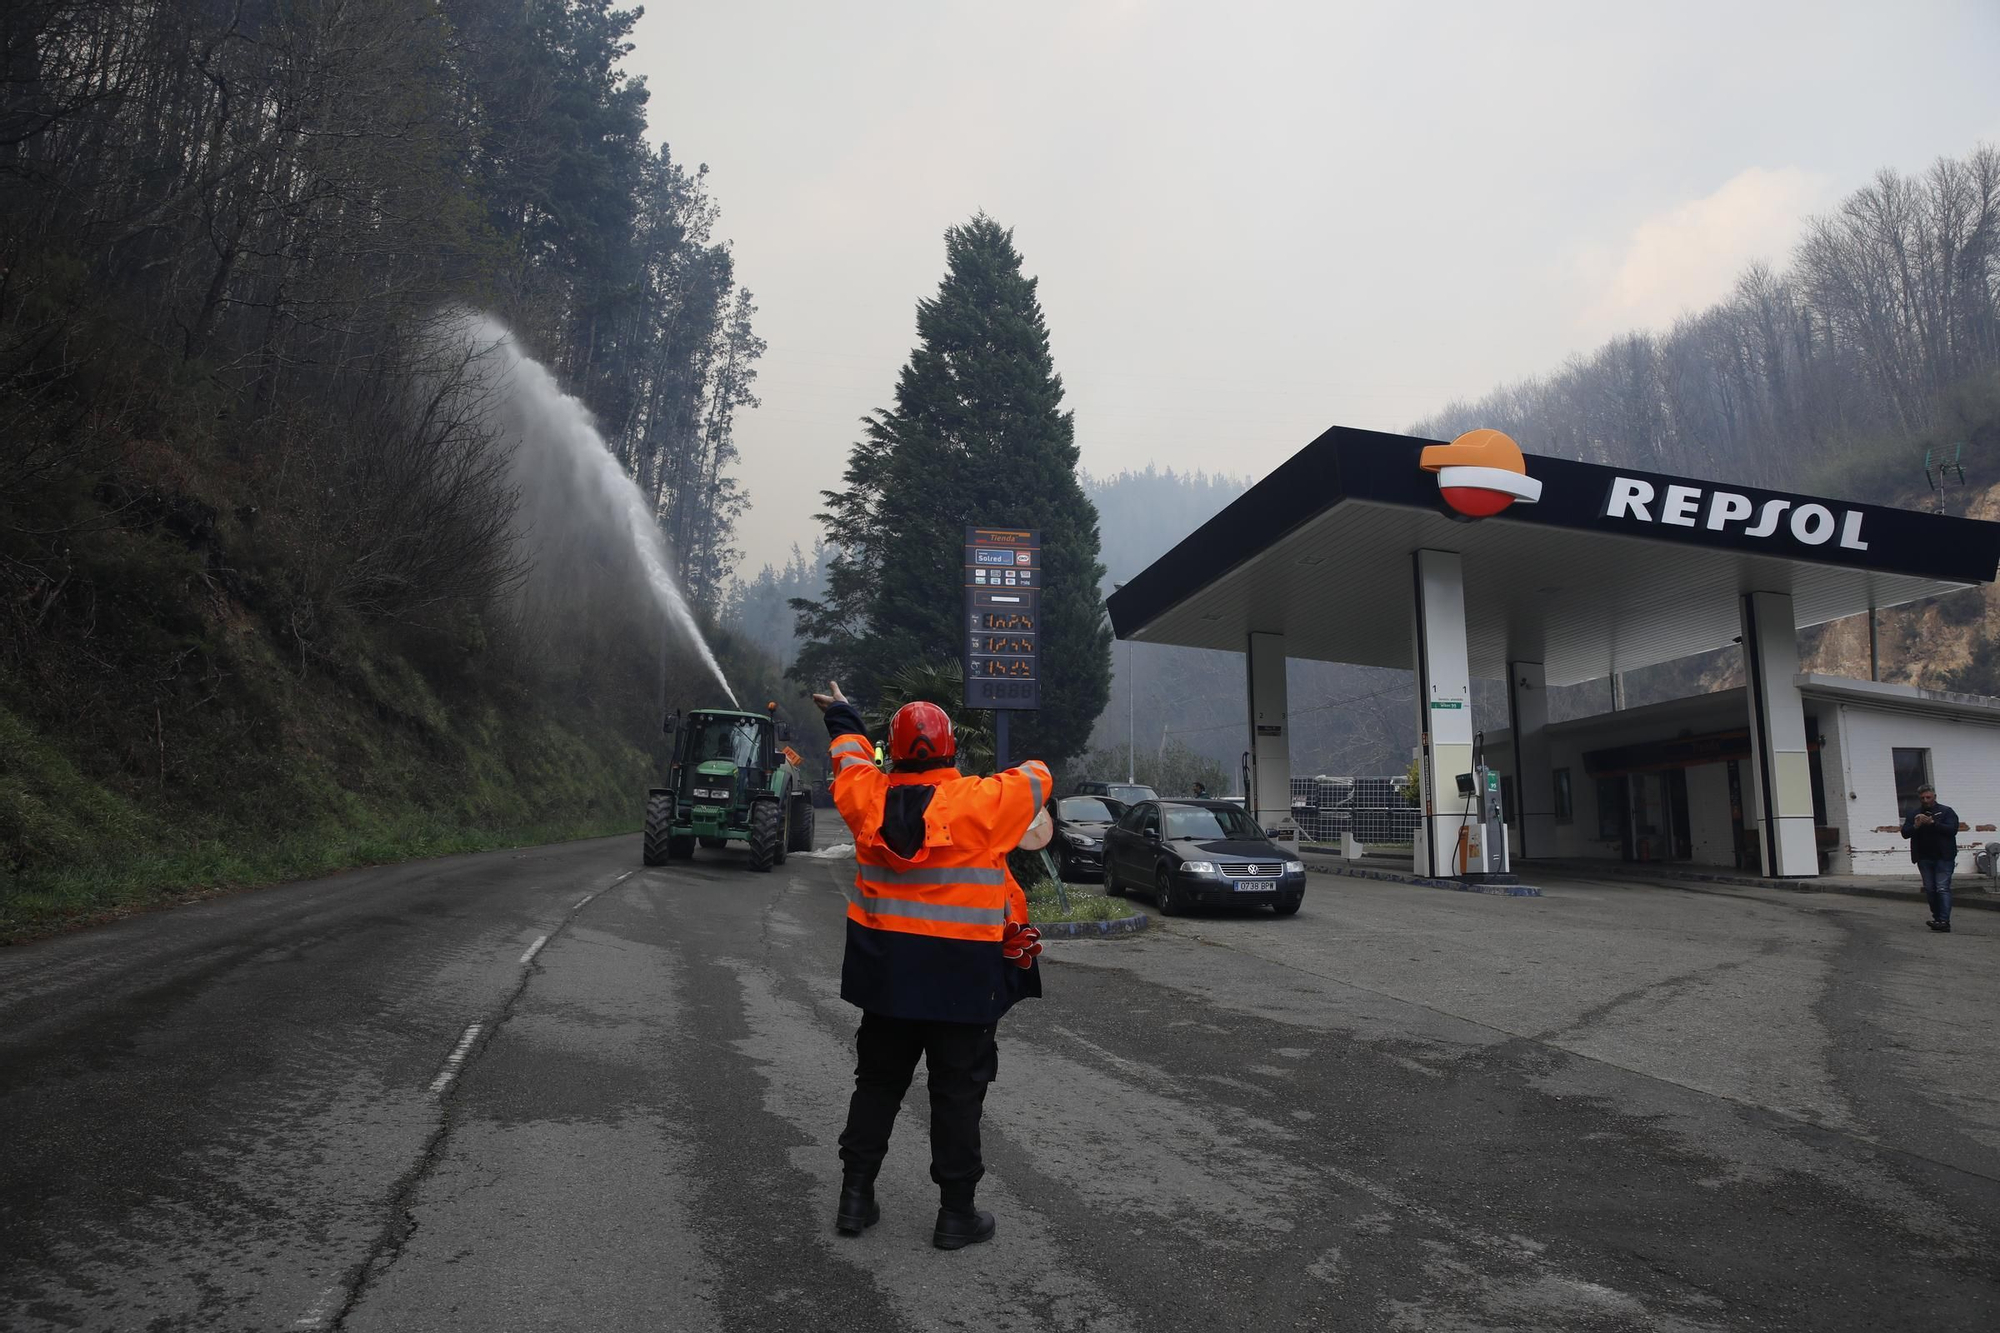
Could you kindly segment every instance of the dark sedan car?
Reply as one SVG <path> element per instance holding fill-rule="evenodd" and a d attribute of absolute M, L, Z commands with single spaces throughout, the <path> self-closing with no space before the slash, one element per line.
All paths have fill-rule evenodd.
<path fill-rule="evenodd" d="M 1245 810 L 1224 801 L 1146 801 L 1133 805 L 1107 832 L 1104 842 L 1105 892 L 1119 897 L 1129 891 L 1152 894 L 1161 914 L 1171 916 L 1190 906 L 1269 904 L 1279 916 L 1298 912 L 1305 888 L 1305 866 L 1271 841 Z"/>
<path fill-rule="evenodd" d="M 1052 799 L 1047 806 L 1055 826 L 1050 848 L 1057 860 L 1061 878 L 1071 882 L 1085 875 L 1095 877 L 1103 872 L 1102 841 L 1108 829 L 1127 808 L 1123 802 L 1101 796 L 1080 795 Z"/>

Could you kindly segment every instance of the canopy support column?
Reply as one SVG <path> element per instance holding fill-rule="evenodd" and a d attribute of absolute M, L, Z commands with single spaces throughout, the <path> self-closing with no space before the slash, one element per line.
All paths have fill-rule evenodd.
<path fill-rule="evenodd" d="M 1290 822 L 1291 805 L 1285 636 L 1279 634 L 1252 632 L 1247 636 L 1246 659 L 1249 722 L 1250 786 L 1246 807 L 1261 828 L 1286 828 Z"/>
<path fill-rule="evenodd" d="M 1553 764 L 1547 733 L 1548 717 L 1545 668 L 1543 662 L 1508 662 L 1508 694 L 1513 757 L 1514 796 L 1519 842 L 1513 850 L 1520 857 L 1553 856 L 1555 847 Z"/>
<path fill-rule="evenodd" d="M 1751 764 L 1762 874 L 1775 877 L 1812 877 L 1818 874 L 1812 795 L 1802 697 L 1796 683 L 1799 665 L 1793 598 L 1785 594 L 1752 591 L 1741 596 L 1740 607 L 1752 748 Z"/>
<path fill-rule="evenodd" d="M 1464 871 L 1460 850 L 1462 837 L 1477 815 L 1477 802 L 1458 795 L 1457 776 L 1472 772 L 1473 742 L 1462 559 L 1459 553 L 1420 549 L 1413 553 L 1413 633 L 1419 737 L 1418 769 L 1421 818 L 1414 840 L 1414 869 L 1419 875 L 1458 875 Z"/>

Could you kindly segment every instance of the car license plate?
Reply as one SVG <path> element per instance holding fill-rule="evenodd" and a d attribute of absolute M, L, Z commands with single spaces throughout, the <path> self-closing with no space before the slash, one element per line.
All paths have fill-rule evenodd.
<path fill-rule="evenodd" d="M 1271 886 L 1268 882 L 1238 880 L 1233 882 L 1234 890 L 1238 892 L 1253 892 L 1268 891 Z"/>

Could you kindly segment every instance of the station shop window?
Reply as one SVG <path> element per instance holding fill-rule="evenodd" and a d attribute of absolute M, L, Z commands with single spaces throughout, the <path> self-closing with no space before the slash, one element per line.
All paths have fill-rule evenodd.
<path fill-rule="evenodd" d="M 1932 782 L 1930 751 L 1926 748 L 1893 748 L 1892 756 L 1899 817 L 1906 817 L 1918 807 L 1918 788 Z"/>
<path fill-rule="evenodd" d="M 1574 819 L 1572 786 L 1570 770 L 1566 767 L 1553 769 L 1553 782 L 1554 790 L 1553 801 L 1554 821 L 1558 824 L 1572 824 Z"/>

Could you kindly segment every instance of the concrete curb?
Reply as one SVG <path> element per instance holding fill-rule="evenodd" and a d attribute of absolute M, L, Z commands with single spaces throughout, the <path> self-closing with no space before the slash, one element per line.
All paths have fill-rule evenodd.
<path fill-rule="evenodd" d="M 1600 872 L 1612 877 L 1643 882 L 1647 879 L 1665 879 L 1816 894 L 1834 894 L 1919 904 L 1924 900 L 1921 890 L 1913 884 L 1906 889 L 1879 888 L 1855 885 L 1825 883 L 1814 880 L 1780 880 L 1749 876 L 1675 869 L 1651 869 L 1643 873 L 1628 870 L 1600 868 Z M 1979 891 L 1961 892 L 1954 888 L 1953 907 L 2000 912 L 2000 900 Z"/>
<path fill-rule="evenodd" d="M 1145 914 L 1136 914 L 1128 917 L 1099 921 L 1048 923 L 1034 922 L 1044 940 L 1084 938 L 1097 938 L 1135 934 L 1147 929 L 1150 918 Z"/>
<path fill-rule="evenodd" d="M 1541 897 L 1541 889 L 1527 885 L 1487 885 L 1356 867 L 1311 860 L 1306 860 L 1309 870 L 1327 874 L 1404 884 L 1413 886 L 1509 897 Z"/>

